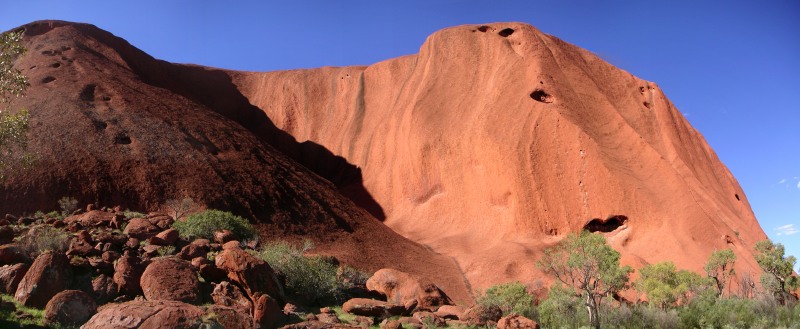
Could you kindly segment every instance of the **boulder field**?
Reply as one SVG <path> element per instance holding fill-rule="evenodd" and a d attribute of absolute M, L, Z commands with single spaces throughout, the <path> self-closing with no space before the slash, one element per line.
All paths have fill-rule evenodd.
<path fill-rule="evenodd" d="M 712 251 L 730 247 L 737 255 L 736 272 L 759 272 L 753 257 L 753 244 L 766 238 L 735 178 L 657 85 L 608 64 L 593 54 L 520 22 L 457 26 L 432 33 L 416 53 L 367 66 L 322 68 L 273 72 L 241 72 L 158 61 L 121 39 L 90 25 L 44 20 L 23 26 L 27 51 L 16 64 L 30 79 L 29 95 L 11 104 L 31 110 L 30 148 L 38 158 L 31 170 L 11 174 L 0 189 L 0 211 L 16 213 L 53 209 L 61 196 L 73 196 L 83 201 L 156 211 L 167 199 L 190 197 L 208 206 L 244 214 L 258 224 L 262 237 L 310 237 L 322 252 L 371 271 L 391 267 L 429 278 L 455 301 L 470 300 L 470 291 L 513 280 L 549 282 L 534 266 L 543 249 L 584 228 L 601 233 L 622 256 L 622 262 L 635 267 L 670 259 L 679 267 L 699 271 Z"/>

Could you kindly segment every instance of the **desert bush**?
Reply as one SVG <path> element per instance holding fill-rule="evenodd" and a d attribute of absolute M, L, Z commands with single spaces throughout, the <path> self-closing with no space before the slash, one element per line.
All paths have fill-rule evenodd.
<path fill-rule="evenodd" d="M 589 322 L 588 316 L 584 311 L 584 306 L 582 302 L 575 293 L 573 289 L 555 283 L 548 292 L 547 298 L 539 304 L 538 308 L 540 325 L 544 328 L 578 328 L 582 326 L 588 326 Z"/>
<path fill-rule="evenodd" d="M 184 198 L 180 200 L 176 199 L 167 200 L 164 206 L 172 216 L 177 220 L 184 216 L 195 212 L 199 209 L 199 205 L 195 203 L 193 199 L 189 198 Z"/>
<path fill-rule="evenodd" d="M 33 226 L 28 233 L 19 238 L 17 243 L 21 251 L 26 254 L 31 256 L 32 258 L 46 251 L 65 252 L 69 245 L 69 238 L 66 233 L 49 225 Z"/>
<path fill-rule="evenodd" d="M 342 288 L 346 289 L 354 287 L 366 287 L 366 282 L 373 274 L 356 269 L 346 265 L 343 265 L 338 268 L 337 275 L 337 279 L 342 287 Z"/>
<path fill-rule="evenodd" d="M 310 303 L 316 303 L 320 305 L 329 302 L 337 302 L 341 300 L 343 286 L 337 274 L 339 270 L 338 266 L 319 256 L 305 256 L 304 252 L 310 249 L 310 244 L 306 243 L 302 246 L 293 245 L 286 242 L 279 241 L 266 244 L 257 255 L 269 264 L 279 275 L 283 282 L 288 295 L 293 298 L 301 298 Z"/>
<path fill-rule="evenodd" d="M 192 214 L 182 221 L 175 221 L 172 227 L 176 229 L 183 238 L 200 238 L 213 239 L 213 235 L 215 231 L 224 230 L 229 230 L 238 236 L 243 239 L 248 239 L 253 238 L 256 234 L 254 227 L 245 219 L 228 212 L 211 209 L 196 214 Z"/>
<path fill-rule="evenodd" d="M 601 310 L 605 316 L 602 318 L 602 328 L 637 329 L 642 328 L 663 329 L 680 328 L 680 324 L 678 314 L 676 310 L 666 310 L 645 305 L 629 305 L 624 304 L 620 305 L 610 305 L 604 306 Z"/>
<path fill-rule="evenodd" d="M 535 307 L 533 303 L 533 296 L 527 292 L 525 285 L 517 281 L 493 286 L 486 290 L 485 294 L 481 295 L 476 301 L 488 309 L 492 306 L 496 306 L 500 308 L 504 316 L 512 313 L 516 313 L 532 319 L 538 318 Z"/>
<path fill-rule="evenodd" d="M 63 197 L 57 201 L 61 210 L 61 215 L 65 217 L 68 216 L 74 212 L 78 207 L 78 202 L 75 198 L 69 197 Z"/>
<path fill-rule="evenodd" d="M 162 246 L 157 249 L 157 254 L 158 252 L 159 256 L 163 256 L 174 255 L 176 251 L 176 247 L 171 245 L 167 246 Z"/>
<path fill-rule="evenodd" d="M 129 219 L 136 218 L 146 218 L 147 216 L 148 215 L 140 212 L 138 212 L 129 210 L 125 210 L 122 215 Z"/>

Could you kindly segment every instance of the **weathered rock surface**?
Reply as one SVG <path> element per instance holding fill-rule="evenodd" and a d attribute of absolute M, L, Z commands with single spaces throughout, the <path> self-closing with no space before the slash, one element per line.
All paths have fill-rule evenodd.
<path fill-rule="evenodd" d="M 61 195 L 84 195 L 94 200 L 140 209 L 153 208 L 182 191 L 191 191 L 196 201 L 259 219 L 262 236 L 312 235 L 321 252 L 337 255 L 337 259 L 373 270 L 390 266 L 429 278 L 456 300 L 469 300 L 465 280 L 474 289 L 485 289 L 492 284 L 543 276 L 529 261 L 570 233 L 586 228 L 604 233 L 625 264 L 636 266 L 671 259 L 678 267 L 699 271 L 711 251 L 732 248 L 738 256 L 736 271 L 757 273 L 752 244 L 765 238 L 740 186 L 699 134 L 655 85 L 614 67 L 589 52 L 519 22 L 458 26 L 433 33 L 417 53 L 366 66 L 256 73 L 227 71 L 158 61 L 94 26 L 49 21 L 26 24 L 25 47 L 32 49 L 18 60 L 17 67 L 33 81 L 27 97 L 15 100 L 11 107 L 33 108 L 31 134 L 30 148 L 41 157 L 37 168 L 10 176 L 0 189 L 0 202 L 16 213 L 47 208 Z M 380 224 L 355 207 L 353 201 L 384 222 Z M 405 257 L 386 258 L 402 249 Z M 405 240 L 382 225 L 415 242 Z"/>
<path fill-rule="evenodd" d="M 88 320 L 96 313 L 97 306 L 93 298 L 85 292 L 77 290 L 66 290 L 58 293 L 45 305 L 45 321 L 49 324 L 76 325 L 85 323 Z"/>
<path fill-rule="evenodd" d="M 244 250 L 236 248 L 222 250 L 215 258 L 216 267 L 227 272 L 229 279 L 242 287 L 245 291 L 251 300 L 255 300 L 256 293 L 260 293 L 267 294 L 279 300 L 284 297 L 282 289 L 272 268 L 265 262 L 253 256 Z"/>
<path fill-rule="evenodd" d="M 110 304 L 103 308 L 80 328 L 85 329 L 130 328 L 152 329 L 163 328 L 215 328 L 214 325 L 226 328 L 253 328 L 247 325 L 247 316 L 234 311 L 220 306 L 212 306 L 207 309 L 202 307 L 175 301 L 131 301 L 126 303 L 116 304 Z M 223 315 L 217 318 L 204 316 L 210 310 Z"/>
<path fill-rule="evenodd" d="M 390 303 L 398 305 L 405 305 L 413 301 L 417 301 L 416 308 L 423 310 L 432 310 L 442 305 L 452 304 L 452 302 L 436 285 L 426 278 L 416 278 L 407 273 L 393 269 L 382 269 L 375 272 L 367 281 L 365 286 L 369 289 L 378 292 L 384 295 Z"/>
<path fill-rule="evenodd" d="M 22 263 L 11 265 L 5 265 L 0 268 L 0 293 L 7 294 L 14 294 L 16 291 L 19 283 L 22 279 L 26 273 L 29 268 L 29 265 Z"/>
<path fill-rule="evenodd" d="M 500 319 L 497 323 L 497 329 L 540 329 L 538 323 L 521 315 L 517 314 L 511 314 Z"/>
<path fill-rule="evenodd" d="M 104 304 L 114 299 L 118 294 L 119 289 L 113 278 L 105 274 L 101 274 L 92 280 L 92 289 L 93 293 L 92 296 L 99 305 Z"/>
<path fill-rule="evenodd" d="M 126 253 L 118 260 L 114 267 L 113 281 L 118 286 L 120 294 L 126 294 L 132 296 L 142 294 L 142 290 L 140 282 L 141 276 L 145 268 L 145 264 L 142 263 L 139 257 L 130 253 Z"/>
<path fill-rule="evenodd" d="M 389 304 L 386 302 L 378 300 L 362 298 L 354 298 L 345 302 L 342 306 L 342 311 L 355 315 L 377 317 L 386 317 L 400 315 L 404 313 L 405 309 L 403 305 Z"/>
<path fill-rule="evenodd" d="M 161 257 L 153 260 L 146 268 L 141 276 L 140 282 L 143 293 L 147 300 L 166 300 L 179 301 L 194 304 L 200 302 L 199 287 L 199 282 L 196 271 L 190 262 L 174 257 Z"/>
<path fill-rule="evenodd" d="M 431 277 L 450 294 L 470 300 L 458 267 L 452 261 L 398 235 L 341 194 L 338 187 L 276 149 L 275 145 L 291 145 L 308 150 L 308 158 L 328 162 L 329 172 L 340 172 L 348 188 L 357 191 L 365 201 L 372 199 L 361 183 L 357 168 L 345 159 L 311 142 L 298 141 L 279 129 L 236 88 L 228 72 L 192 65 L 179 65 L 156 60 L 113 35 L 90 25 L 53 21 L 42 21 L 25 25 L 25 47 L 31 50 L 18 59 L 17 66 L 32 82 L 25 97 L 13 100 L 12 108 L 32 108 L 29 150 L 37 154 L 37 166 L 24 172 L 16 172 L 0 184 L 0 203 L 7 212 L 20 213 L 49 208 L 63 195 L 81 196 L 80 202 L 120 205 L 119 209 L 157 209 L 170 199 L 188 197 L 207 207 L 231 211 L 257 221 L 262 239 L 296 236 L 313 239 L 320 252 L 334 255 L 345 262 L 372 271 L 389 265 Z M 142 224 L 146 229 L 139 235 L 142 241 L 159 232 L 140 221 L 133 221 L 126 226 L 129 233 Z M 156 219 L 160 214 L 150 214 L 147 219 L 161 230 L 169 227 Z M 397 250 L 405 250 L 403 257 L 386 258 Z M 60 136 L 55 142 L 49 136 Z"/>
<path fill-rule="evenodd" d="M 15 299 L 26 306 L 40 308 L 44 308 L 49 300 L 58 293 L 64 290 L 69 279 L 69 274 L 70 264 L 69 260 L 63 253 L 45 252 L 37 257 L 20 282 L 14 295 Z"/>
<path fill-rule="evenodd" d="M 226 281 L 216 284 L 211 294 L 212 299 L 216 305 L 220 305 L 230 307 L 245 314 L 251 314 L 253 309 L 252 303 L 241 291 L 238 287 Z"/>

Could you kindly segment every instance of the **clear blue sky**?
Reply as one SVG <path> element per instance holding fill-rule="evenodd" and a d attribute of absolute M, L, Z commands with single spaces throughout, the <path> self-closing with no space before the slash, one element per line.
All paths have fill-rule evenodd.
<path fill-rule="evenodd" d="M 191 63 L 240 70 L 265 71 L 326 66 L 365 65 L 401 55 L 416 53 L 427 35 L 437 30 L 454 25 L 504 21 L 528 22 L 545 32 L 592 51 L 613 64 L 639 77 L 656 82 L 706 139 L 739 180 L 764 230 L 775 241 L 785 244 L 790 254 L 800 256 L 800 59 L 800 2 L 796 1 L 648 1 L 392 1 L 184 1 L 58 1 L 0 0 L 0 31 L 35 20 L 56 19 L 92 23 L 123 38 L 152 55 L 172 62 Z"/>

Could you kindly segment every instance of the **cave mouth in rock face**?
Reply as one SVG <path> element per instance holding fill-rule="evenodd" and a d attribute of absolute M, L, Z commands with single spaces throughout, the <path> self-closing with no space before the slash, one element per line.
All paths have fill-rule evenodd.
<path fill-rule="evenodd" d="M 591 220 L 584 226 L 584 230 L 587 230 L 592 233 L 596 232 L 600 232 L 605 233 L 612 232 L 618 229 L 622 226 L 625 225 L 628 220 L 628 217 L 623 215 L 613 215 L 604 220 L 599 218 L 595 218 Z"/>

